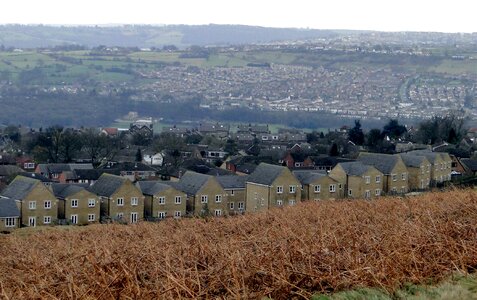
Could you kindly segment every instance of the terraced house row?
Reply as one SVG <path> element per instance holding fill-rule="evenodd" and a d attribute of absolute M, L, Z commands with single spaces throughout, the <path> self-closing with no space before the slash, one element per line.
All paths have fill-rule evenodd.
<path fill-rule="evenodd" d="M 139 181 L 134 183 L 128 178 L 105 173 L 91 185 L 85 184 L 45 183 L 34 177 L 17 176 L 0 195 L 0 231 L 9 231 L 22 226 L 40 226 L 56 224 L 75 224 L 82 225 L 99 222 L 108 222 L 119 221 L 129 223 L 134 223 L 144 220 L 158 220 L 168 218 L 180 218 L 186 216 L 221 216 L 263 211 L 276 207 L 291 206 L 301 201 L 349 198 L 372 198 L 392 194 L 403 194 L 412 191 L 424 191 L 431 186 L 451 180 L 451 159 L 448 154 L 425 151 L 413 151 L 405 154 L 393 155 L 362 153 L 356 161 L 338 163 L 331 171 L 311 170 L 290 171 L 288 167 L 262 163 L 249 175 L 241 176 L 237 175 L 213 176 L 188 171 L 177 182 L 165 181 Z"/>

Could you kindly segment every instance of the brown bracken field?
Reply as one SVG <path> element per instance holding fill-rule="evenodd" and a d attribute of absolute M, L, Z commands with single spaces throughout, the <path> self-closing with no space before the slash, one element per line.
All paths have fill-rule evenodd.
<path fill-rule="evenodd" d="M 384 198 L 373 201 L 346 201 L 308 202 L 292 207 L 236 217 L 220 218 L 171 220 L 158 223 L 143 223 L 136 225 L 92 225 L 84 227 L 60 227 L 37 230 L 22 229 L 12 234 L 0 236 L 0 299 L 110 299 L 255 298 L 270 297 L 276 299 L 309 298 L 316 293 L 329 293 L 360 287 L 375 287 L 391 292 L 407 283 L 419 284 L 432 280 L 436 282 L 455 272 L 472 273 L 477 266 L 477 193 L 471 190 L 440 192 L 412 198 Z"/>

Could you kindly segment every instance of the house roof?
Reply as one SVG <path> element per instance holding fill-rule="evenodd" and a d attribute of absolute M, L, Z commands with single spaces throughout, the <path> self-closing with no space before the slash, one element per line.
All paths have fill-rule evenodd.
<path fill-rule="evenodd" d="M 128 179 L 118 176 L 105 173 L 100 176 L 100 177 L 93 185 L 88 188 L 89 191 L 98 195 L 102 196 L 109 197 L 115 193 Z"/>
<path fill-rule="evenodd" d="M 249 177 L 247 181 L 248 182 L 256 183 L 266 185 L 271 185 L 273 182 L 286 168 L 282 166 L 273 165 L 264 163 L 260 163 Z"/>
<path fill-rule="evenodd" d="M 327 176 L 327 175 L 326 171 L 320 172 L 321 171 L 311 170 L 301 170 L 299 171 L 294 171 L 292 172 L 295 177 L 301 182 L 299 183 L 306 185 L 311 183 L 320 178 Z"/>
<path fill-rule="evenodd" d="M 475 160 L 468 158 L 464 158 L 460 159 L 461 163 L 470 170 L 470 171 L 475 172 L 477 171 L 477 160 Z"/>
<path fill-rule="evenodd" d="M 213 176 L 198 173 L 189 171 L 187 171 L 180 179 L 177 185 L 175 186 L 180 190 L 185 192 L 188 194 L 196 194 L 207 182 Z"/>
<path fill-rule="evenodd" d="M 396 155 L 385 154 L 369 153 L 360 153 L 358 160 L 365 164 L 373 166 L 384 174 L 391 174 L 394 168 L 398 162 L 400 158 Z"/>
<path fill-rule="evenodd" d="M 0 218 L 13 217 L 20 217 L 20 212 L 16 204 L 14 199 L 10 198 L 0 198 Z"/>
<path fill-rule="evenodd" d="M 137 162 L 122 162 L 120 163 L 115 164 L 110 168 L 105 168 L 104 167 L 103 172 L 109 169 L 114 169 L 122 171 L 149 171 L 154 172 L 158 171 L 154 168 L 143 163 Z"/>
<path fill-rule="evenodd" d="M 138 181 L 137 184 L 143 193 L 143 194 L 148 195 L 154 195 L 170 188 L 172 188 L 172 186 L 167 184 L 156 181 Z"/>
<path fill-rule="evenodd" d="M 400 155 L 403 160 L 403 161 L 407 167 L 417 167 L 417 168 L 421 167 L 422 163 L 425 162 L 426 158 L 425 156 L 414 155 L 410 154 L 400 154 Z"/>
<path fill-rule="evenodd" d="M 228 175 L 224 175 L 226 176 L 217 176 L 216 178 L 220 185 L 225 189 L 241 189 L 246 187 L 246 182 L 249 176 Z"/>
<path fill-rule="evenodd" d="M 434 152 L 432 152 L 428 150 L 412 150 L 414 151 L 406 152 L 411 155 L 425 156 L 431 163 L 435 163 L 436 158 L 441 156 L 439 155 L 441 154 Z"/>
<path fill-rule="evenodd" d="M 0 176 L 8 176 L 22 172 L 24 171 L 15 165 L 0 165 Z"/>
<path fill-rule="evenodd" d="M 347 162 L 337 164 L 340 165 L 343 169 L 347 175 L 354 176 L 360 176 L 367 172 L 371 167 L 359 161 L 354 161 L 356 162 Z"/>
<path fill-rule="evenodd" d="M 17 176 L 8 186 L 2 193 L 1 195 L 5 197 L 11 198 L 15 200 L 21 200 L 25 198 L 33 189 L 41 181 L 21 176 Z"/>
<path fill-rule="evenodd" d="M 84 190 L 87 185 L 71 184 L 62 184 L 56 183 L 52 185 L 52 189 L 55 196 L 55 197 L 59 198 L 64 199 L 68 197 Z"/>
<path fill-rule="evenodd" d="M 18 175 L 21 176 L 25 177 L 39 180 L 44 183 L 46 182 L 46 183 L 50 182 L 54 182 L 54 181 L 40 174 L 31 172 L 23 172 Z"/>
<path fill-rule="evenodd" d="M 64 164 L 58 163 L 60 164 L 53 163 L 55 164 L 38 164 L 38 167 L 41 173 L 61 173 L 67 171 L 71 171 L 81 169 L 93 169 L 93 165 L 91 163 L 81 164 Z"/>

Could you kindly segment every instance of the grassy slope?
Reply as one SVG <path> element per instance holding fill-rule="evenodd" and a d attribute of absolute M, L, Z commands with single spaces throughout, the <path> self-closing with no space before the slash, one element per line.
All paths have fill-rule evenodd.
<path fill-rule="evenodd" d="M 2 296 L 13 298 L 70 298 L 74 295 L 80 298 L 186 298 L 239 297 L 246 298 L 269 297 L 277 299 L 287 299 L 291 297 L 311 297 L 317 293 L 330 293 L 365 287 L 382 289 L 392 294 L 400 288 L 410 289 L 412 284 L 439 282 L 454 273 L 472 271 L 477 265 L 477 197 L 474 191 L 452 191 L 408 199 L 388 198 L 372 201 L 351 201 L 307 203 L 294 207 L 232 218 L 172 220 L 155 224 L 145 223 L 133 226 L 115 225 L 96 225 L 76 228 L 21 230 L 13 234 L 0 237 L 0 287 Z M 357 295 L 368 293 L 358 289 Z"/>

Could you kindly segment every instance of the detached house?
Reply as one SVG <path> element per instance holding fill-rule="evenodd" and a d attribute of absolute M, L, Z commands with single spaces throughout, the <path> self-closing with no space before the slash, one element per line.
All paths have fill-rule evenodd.
<path fill-rule="evenodd" d="M 0 232 L 9 232 L 15 229 L 20 227 L 20 211 L 15 200 L 10 198 L 0 198 Z"/>
<path fill-rule="evenodd" d="M 245 208 L 246 200 L 246 182 L 249 176 L 225 175 L 223 176 L 217 176 L 216 179 L 224 189 L 226 191 L 228 202 L 228 210 L 229 214 L 240 214 L 246 211 L 246 206 Z"/>
<path fill-rule="evenodd" d="M 324 171 L 306 170 L 301 171 L 293 171 L 293 175 L 299 180 L 302 186 L 302 199 L 311 200 L 332 200 L 336 199 L 343 198 L 343 189 L 339 187 L 340 183 L 336 180 L 331 177 Z"/>
<path fill-rule="evenodd" d="M 136 223 L 144 218 L 144 197 L 140 189 L 135 186 L 129 179 L 119 176 L 104 173 L 92 186 L 87 189 L 91 192 L 99 196 L 100 198 L 100 212 L 102 218 L 113 220 L 124 221 L 131 223 Z"/>
<path fill-rule="evenodd" d="M 151 218 L 164 219 L 169 217 L 180 218 L 186 215 L 186 205 L 187 195 L 183 192 L 178 190 L 170 185 L 156 181 L 138 181 L 136 184 L 140 189 L 145 197 L 144 204 L 146 218 Z"/>
<path fill-rule="evenodd" d="M 382 172 L 372 166 L 363 164 L 364 163 L 358 161 L 356 162 L 347 162 L 338 164 L 330 171 L 329 176 L 340 183 L 337 188 L 339 189 L 343 188 L 345 197 L 352 198 L 366 198 L 366 199 L 378 197 L 382 195 L 384 177 Z"/>
<path fill-rule="evenodd" d="M 187 214 L 192 215 L 199 215 L 210 214 L 216 216 L 221 216 L 227 214 L 228 210 L 227 202 L 228 204 L 227 194 L 216 178 L 212 176 L 189 171 L 187 171 L 180 179 L 177 183 L 171 183 L 172 186 L 181 191 L 187 194 Z"/>
<path fill-rule="evenodd" d="M 395 155 L 371 153 L 360 153 L 358 160 L 364 164 L 368 165 L 373 166 L 381 172 L 382 172 L 384 176 L 383 187 L 384 193 L 389 194 L 402 194 L 407 193 L 409 189 L 408 176 L 408 171 L 406 166 L 402 159 L 400 155 Z"/>
<path fill-rule="evenodd" d="M 100 221 L 100 198 L 96 195 L 90 192 L 83 186 L 75 184 L 53 184 L 52 189 L 55 196 L 59 200 L 58 211 L 58 220 L 65 220 L 68 224 L 78 225 L 84 225 L 94 223 Z"/>
<path fill-rule="evenodd" d="M 249 212 L 263 211 L 275 207 L 280 207 L 284 205 L 293 205 L 301 201 L 301 184 L 293 175 L 287 167 L 261 163 L 248 178 L 246 182 L 246 211 Z"/>
<path fill-rule="evenodd" d="M 40 180 L 29 178 L 22 176 L 17 176 L 1 194 L 1 198 L 7 198 L 15 201 L 19 207 L 21 215 L 21 225 L 33 227 L 43 225 L 50 225 L 57 222 L 58 210 L 58 201 L 50 189 L 43 184 Z"/>

